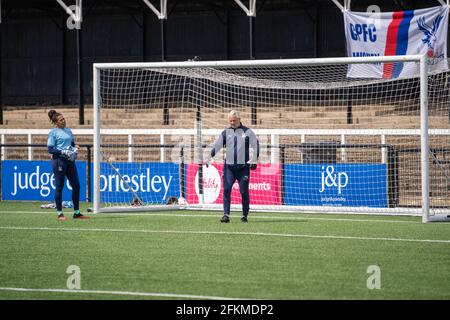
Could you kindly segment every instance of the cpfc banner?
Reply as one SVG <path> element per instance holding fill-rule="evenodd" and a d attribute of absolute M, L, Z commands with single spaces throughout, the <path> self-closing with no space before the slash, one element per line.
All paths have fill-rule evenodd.
<path fill-rule="evenodd" d="M 447 58 L 447 41 L 449 8 L 445 6 L 439 6 L 425 9 L 406 11 L 374 13 L 370 12 L 358 12 L 344 11 L 344 20 L 347 50 L 347 56 L 352 57 L 410 55 L 426 55 L 430 58 L 429 65 L 430 73 L 448 69 Z M 353 78 L 381 78 L 390 79 L 419 76 L 419 65 L 415 63 L 377 63 L 361 65 L 349 65 L 347 76 Z"/>
<path fill-rule="evenodd" d="M 249 186 L 250 200 L 250 204 L 265 205 L 281 205 L 281 166 L 278 164 L 258 164 L 257 169 L 250 172 L 250 181 Z M 203 178 L 204 200 L 206 204 L 223 204 L 223 181 L 222 177 L 223 171 L 223 164 L 211 164 L 209 167 L 203 166 Z M 187 192 L 186 197 L 187 202 L 191 204 L 195 204 L 199 202 L 198 197 L 199 192 L 198 187 L 198 164 L 187 164 L 186 188 Z M 241 197 L 237 180 L 233 186 L 231 196 L 231 204 L 241 204 Z"/>

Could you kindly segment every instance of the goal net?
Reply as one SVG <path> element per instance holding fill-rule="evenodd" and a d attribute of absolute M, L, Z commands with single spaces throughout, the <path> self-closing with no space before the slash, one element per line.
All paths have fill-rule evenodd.
<path fill-rule="evenodd" d="M 447 61 L 431 61 L 421 56 L 241 61 L 94 64 L 94 212 L 113 211 L 195 209 L 222 210 L 224 185 L 223 174 L 225 154 L 233 151 L 225 144 L 206 167 L 205 160 L 210 157 L 214 143 L 229 126 L 228 115 L 231 110 L 238 111 L 243 125 L 254 131 L 259 143 L 257 170 L 251 170 L 249 180 L 250 210 L 405 215 L 423 216 L 423 221 L 446 219 L 450 211 L 450 144 L 449 87 Z M 231 209 L 241 211 L 241 194 L 237 180 L 231 190 Z M 412 71 L 408 77 L 398 77 L 398 68 Z M 445 65 L 444 71 L 433 71 L 437 63 Z M 256 157 L 256 151 L 249 147 L 250 157 Z"/>

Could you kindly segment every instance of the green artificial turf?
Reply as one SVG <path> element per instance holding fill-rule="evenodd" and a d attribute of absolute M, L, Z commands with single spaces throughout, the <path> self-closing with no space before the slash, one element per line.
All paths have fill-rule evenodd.
<path fill-rule="evenodd" d="M 240 223 L 239 212 L 233 212 L 229 224 L 220 224 L 220 212 L 200 211 L 180 211 L 132 214 L 106 214 L 90 215 L 92 219 L 73 221 L 70 208 L 64 210 L 69 220 L 65 222 L 58 221 L 54 210 L 39 209 L 40 203 L 12 202 L 0 202 L 0 299 L 212 299 L 220 297 L 254 299 L 450 299 L 450 223 L 422 223 L 419 217 L 400 217 L 282 213 L 251 213 L 248 224 Z M 67 284 L 73 274 L 66 271 L 70 266 L 77 266 L 79 270 L 80 288 L 70 288 Z M 370 266 L 378 266 L 380 289 L 368 289 L 375 275 L 367 271 Z"/>

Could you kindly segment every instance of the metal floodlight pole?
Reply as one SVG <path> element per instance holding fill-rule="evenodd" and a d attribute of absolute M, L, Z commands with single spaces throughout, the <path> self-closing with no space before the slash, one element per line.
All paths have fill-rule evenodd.
<path fill-rule="evenodd" d="M 255 39 L 255 33 L 256 11 L 256 0 L 249 0 L 249 5 L 248 9 L 240 0 L 234 0 L 241 8 L 245 12 L 249 18 L 249 60 L 256 60 Z M 251 107 L 251 124 L 256 126 L 257 122 L 257 104 L 254 99 L 250 101 Z"/>
<path fill-rule="evenodd" d="M 3 109 L 2 90 L 2 54 L 1 56 L 2 50 L 2 13 L 1 0 L 0 1 L 0 125 L 3 125 Z"/>
<path fill-rule="evenodd" d="M 167 19 L 160 19 L 161 29 L 161 61 L 167 61 L 167 57 L 166 34 L 166 25 Z"/>
<path fill-rule="evenodd" d="M 167 13 L 167 0 L 160 0 L 160 10 L 157 9 L 150 1 L 151 0 L 143 0 L 143 1 L 150 9 L 160 20 L 161 28 L 161 60 L 163 61 L 167 61 L 166 39 L 166 35 Z"/>
<path fill-rule="evenodd" d="M 255 49 L 255 23 L 256 17 L 254 16 L 249 16 L 249 33 L 250 51 L 249 49 L 250 55 L 250 59 L 254 60 L 256 58 Z"/>
<path fill-rule="evenodd" d="M 167 0 L 161 0 L 160 2 L 161 8 L 161 12 L 162 14 L 160 19 L 161 21 L 161 45 L 162 49 L 161 49 L 163 61 L 167 61 L 167 49 L 166 45 L 167 43 L 166 39 L 166 34 L 167 14 Z"/>
<path fill-rule="evenodd" d="M 76 18 L 75 23 L 76 21 L 77 45 L 77 56 L 78 78 L 78 84 L 79 106 L 79 124 L 84 126 L 84 92 L 83 88 L 84 84 L 83 79 L 83 62 L 82 39 L 82 32 L 81 28 L 82 18 L 82 0 L 76 0 L 75 14 Z"/>
<path fill-rule="evenodd" d="M 241 1 L 242 0 L 234 0 L 239 6 L 245 12 L 249 18 L 249 56 L 252 60 L 256 58 L 255 49 L 255 31 L 256 11 L 256 0 L 249 0 L 249 8 L 246 7 Z"/>
<path fill-rule="evenodd" d="M 161 61 L 163 62 L 167 61 L 166 31 L 167 17 L 167 0 L 160 0 L 160 11 L 148 0 L 142 0 L 158 18 L 160 20 L 161 48 Z M 166 95 L 164 96 L 163 111 L 163 125 L 169 125 L 169 108 L 167 100 Z"/>
<path fill-rule="evenodd" d="M 67 27 L 71 29 L 76 29 L 76 34 L 77 62 L 78 86 L 79 115 L 79 124 L 84 126 L 84 94 L 83 85 L 84 87 L 83 78 L 83 68 L 82 45 L 82 31 L 81 29 L 83 16 L 82 5 L 82 0 L 76 0 L 75 10 L 73 10 L 65 4 L 63 0 L 56 0 L 59 4 L 65 11 L 70 17 L 70 22 L 74 22 L 73 24 L 69 23 L 69 19 L 67 22 Z"/>
<path fill-rule="evenodd" d="M 79 107 L 79 123 L 80 125 L 84 125 L 84 95 L 83 84 L 84 86 L 83 77 L 83 61 L 82 42 L 82 38 L 81 21 L 77 22 L 78 26 L 76 30 L 77 38 L 77 57 L 78 79 L 78 85 Z"/>

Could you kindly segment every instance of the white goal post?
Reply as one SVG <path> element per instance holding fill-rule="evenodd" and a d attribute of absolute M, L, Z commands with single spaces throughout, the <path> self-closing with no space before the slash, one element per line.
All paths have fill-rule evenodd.
<path fill-rule="evenodd" d="M 250 210 L 399 215 L 421 215 L 423 222 L 448 220 L 450 213 L 450 173 L 449 76 L 447 72 L 430 72 L 427 56 L 409 55 L 378 57 L 228 61 L 203 62 L 199 61 L 146 63 L 100 63 L 93 66 L 94 157 L 93 172 L 94 213 L 107 212 L 187 209 L 221 210 L 223 186 L 221 179 L 225 148 L 214 157 L 212 165 L 206 167 L 203 162 L 209 155 L 213 142 L 228 125 L 227 115 L 230 110 L 240 111 L 242 123 L 256 132 L 261 146 L 258 168 L 250 174 Z M 135 138 L 131 141 L 125 138 L 104 139 L 110 128 L 143 130 L 172 128 L 186 132 L 166 139 Z M 416 75 L 406 78 L 385 78 L 382 70 L 388 67 L 417 69 Z M 234 184 L 232 192 L 232 210 L 241 211 L 239 184 Z M 365 68 L 380 68 L 380 77 L 368 77 Z M 394 129 L 404 130 L 404 135 L 388 136 L 379 133 Z M 351 131 L 353 138 L 344 139 L 336 133 L 343 130 Z M 352 77 L 346 75 L 352 67 Z M 409 135 L 419 130 L 420 135 Z"/>

